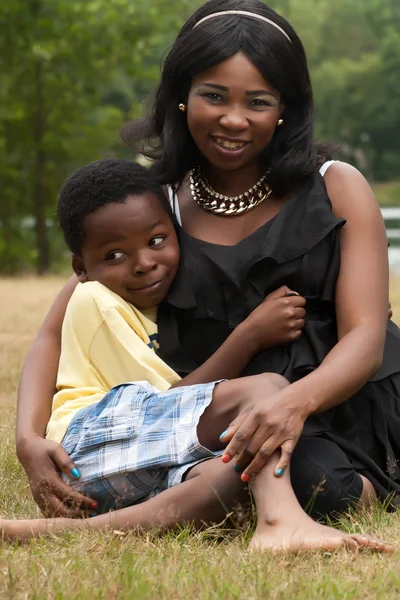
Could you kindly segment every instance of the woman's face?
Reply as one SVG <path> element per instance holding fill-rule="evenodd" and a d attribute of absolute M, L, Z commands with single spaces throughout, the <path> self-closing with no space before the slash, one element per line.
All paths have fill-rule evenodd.
<path fill-rule="evenodd" d="M 189 130 L 201 153 L 213 167 L 224 170 L 235 170 L 258 163 L 258 158 L 263 149 L 269 144 L 284 108 L 278 91 L 273 88 L 244 54 L 240 53 L 197 75 L 193 79 L 188 99 L 187 115 Z"/>

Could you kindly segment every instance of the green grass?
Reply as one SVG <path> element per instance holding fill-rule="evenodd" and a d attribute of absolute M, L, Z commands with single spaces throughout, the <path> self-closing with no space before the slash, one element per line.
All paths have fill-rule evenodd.
<path fill-rule="evenodd" d="M 376 183 L 372 184 L 372 188 L 376 197 L 378 201 L 381 206 L 400 206 L 400 181 L 392 181 L 390 182 Z"/>
<path fill-rule="evenodd" d="M 184 528 L 178 533 L 161 536 L 154 532 L 139 535 L 134 533 L 123 535 L 111 532 L 84 532 L 34 540 L 28 543 L 0 544 L 0 598 L 48 600 L 76 599 L 84 600 L 149 599 L 194 600 L 267 599 L 341 599 L 362 600 L 380 598 L 384 600 L 399 599 L 400 593 L 399 551 L 389 557 L 364 553 L 313 553 L 301 556 L 266 555 L 250 555 L 246 549 L 250 531 L 245 526 L 242 531 L 233 532 L 215 528 L 199 534 Z M 25 476 L 14 455 L 15 402 L 19 371 L 28 347 L 51 301 L 62 282 L 54 279 L 0 280 L 0 403 L 2 415 L 0 423 L 0 514 L 6 517 L 33 517 L 39 514 L 31 498 Z M 399 514 L 386 514 L 378 505 L 372 511 L 342 519 L 340 525 L 344 530 L 373 533 L 399 546 L 400 524 Z M 396 320 L 400 322 L 400 280 L 393 280 L 391 295 Z"/>

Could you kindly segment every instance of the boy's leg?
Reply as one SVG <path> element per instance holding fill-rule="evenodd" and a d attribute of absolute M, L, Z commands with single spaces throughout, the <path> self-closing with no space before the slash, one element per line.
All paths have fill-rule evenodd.
<path fill-rule="evenodd" d="M 220 519 L 225 513 L 224 502 L 227 497 L 227 509 L 232 508 L 232 500 L 237 501 L 241 496 L 241 480 L 230 465 L 225 465 L 218 459 L 199 464 L 192 471 L 185 482 L 169 489 L 144 503 L 86 520 L 55 519 L 30 521 L 1 522 L 3 533 L 7 538 L 28 537 L 48 532 L 82 529 L 98 529 L 108 527 L 132 529 L 159 527 L 169 530 L 184 522 L 206 523 Z M 316 523 L 303 512 L 291 487 L 289 469 L 280 479 L 274 476 L 278 453 L 275 454 L 251 484 L 257 508 L 258 524 L 252 543 L 253 548 L 297 551 L 303 548 L 332 549 L 345 546 L 351 548 L 368 547 L 382 551 L 390 551 L 390 547 L 376 540 L 363 536 L 351 536 Z M 272 375 L 255 377 L 233 382 L 227 382 L 216 387 L 212 402 L 200 420 L 198 431 L 200 441 L 212 449 L 218 445 L 216 439 L 221 431 L 254 396 L 266 397 L 287 385 L 284 379 Z M 231 493 L 236 488 L 237 494 Z"/>
<path fill-rule="evenodd" d="M 186 523 L 192 523 L 198 527 L 208 524 L 221 522 L 237 506 L 246 505 L 249 501 L 248 490 L 232 467 L 223 463 L 218 457 L 203 462 L 192 468 L 184 482 L 169 489 L 143 503 L 88 519 L 70 519 L 64 518 L 25 520 L 0 520 L 0 531 L 6 539 L 24 539 L 48 533 L 79 530 L 112 528 L 117 529 L 144 529 L 159 528 L 163 530 L 171 530 Z"/>
<path fill-rule="evenodd" d="M 391 552 L 394 548 L 376 538 L 365 535 L 353 534 L 349 535 L 332 527 L 328 527 L 316 522 L 303 511 L 294 493 L 290 479 L 290 469 L 286 470 L 281 478 L 275 477 L 275 471 L 279 456 L 277 451 L 271 458 L 267 464 L 249 484 L 253 495 L 257 510 L 257 527 L 250 544 L 250 549 L 259 550 L 291 551 L 295 552 L 312 549 L 327 550 L 333 550 L 344 547 L 353 550 L 360 548 L 365 548 L 383 552 Z"/>
<path fill-rule="evenodd" d="M 200 444 L 213 451 L 220 450 L 225 446 L 218 440 L 222 433 L 237 416 L 240 411 L 250 406 L 257 400 L 263 399 L 267 402 L 269 397 L 278 393 L 290 384 L 283 376 L 271 373 L 266 373 L 222 382 L 216 385 L 214 389 L 212 401 L 201 416 L 197 429 L 198 437 Z"/>
<path fill-rule="evenodd" d="M 278 462 L 279 452 L 275 453 L 250 485 L 257 509 L 257 529 L 251 544 L 252 549 L 272 549 L 296 551 L 303 549 L 317 549 L 332 550 L 340 547 L 357 548 L 361 546 L 368 547 L 382 551 L 389 551 L 390 547 L 375 539 L 367 536 L 349 535 L 333 528 L 324 526 L 313 521 L 302 509 L 294 493 L 290 479 L 290 469 L 286 470 L 282 477 L 277 478 L 274 471 Z M 212 402 L 201 417 L 198 428 L 198 435 L 200 443 L 212 450 L 219 449 L 220 443 L 218 437 L 243 408 L 250 405 L 257 399 L 263 398 L 267 401 L 268 397 L 282 390 L 289 384 L 282 376 L 271 374 L 264 374 L 221 383 L 215 388 Z"/>
<path fill-rule="evenodd" d="M 217 458 L 201 463 L 192 469 L 186 481 L 169 489 L 141 504 L 105 514 L 89 519 L 67 519 L 63 518 L 16 521 L 0 521 L 0 531 L 5 539 L 25 539 L 48 533 L 54 534 L 66 531 L 107 529 L 111 528 L 121 530 L 160 528 L 164 530 L 173 529 L 186 523 L 193 523 L 198 526 L 221 521 L 237 504 L 246 503 L 247 495 L 239 476 L 230 465 L 225 465 Z M 308 549 L 331 550 L 343 547 L 354 550 L 365 548 L 380 551 L 392 551 L 391 547 L 376 539 L 361 535 L 350 535 L 316 523 L 303 512 L 294 495 L 290 482 L 289 468 L 280 480 L 274 474 L 277 458 L 273 456 L 251 485 L 257 509 L 258 525 L 250 547 L 256 550 L 298 551 Z"/>

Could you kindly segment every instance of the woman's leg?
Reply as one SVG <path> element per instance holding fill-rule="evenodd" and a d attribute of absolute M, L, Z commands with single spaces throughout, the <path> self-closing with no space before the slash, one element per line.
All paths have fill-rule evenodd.
<path fill-rule="evenodd" d="M 293 453 L 291 461 L 291 478 L 294 491 L 301 505 L 308 514 L 314 518 L 334 517 L 351 509 L 370 504 L 376 497 L 375 491 L 370 481 L 356 472 L 349 458 L 337 444 L 330 439 L 313 436 L 302 436 L 299 441 Z"/>

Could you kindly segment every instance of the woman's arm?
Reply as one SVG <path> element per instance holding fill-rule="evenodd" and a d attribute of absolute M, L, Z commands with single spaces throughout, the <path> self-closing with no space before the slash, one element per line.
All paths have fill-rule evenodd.
<path fill-rule="evenodd" d="M 58 475 L 58 469 L 70 475 L 75 466 L 61 446 L 49 440 L 44 439 L 46 428 L 51 412 L 52 401 L 55 390 L 61 343 L 61 328 L 67 304 L 78 282 L 74 275 L 61 290 L 49 312 L 32 346 L 25 362 L 21 377 L 18 398 L 16 447 L 18 457 L 27 474 L 34 499 L 46 515 L 74 516 L 82 511 L 75 508 L 68 508 L 67 504 L 86 507 L 93 501 L 73 491 Z"/>
<path fill-rule="evenodd" d="M 25 361 L 20 381 L 18 398 L 17 421 L 17 451 L 22 450 L 26 440 L 36 435 L 44 437 L 47 423 L 50 417 L 52 399 L 55 392 L 58 365 L 61 347 L 61 329 L 67 305 L 78 282 L 77 278 L 73 275 L 59 293 L 43 323 Z"/>
<path fill-rule="evenodd" d="M 255 475 L 265 462 L 265 456 L 281 446 L 282 455 L 276 471 L 286 467 L 302 430 L 305 419 L 312 413 L 324 411 L 345 401 L 361 389 L 379 368 L 382 361 L 387 320 L 388 294 L 388 274 L 387 239 L 381 214 L 368 183 L 356 169 L 343 163 L 335 163 L 327 172 L 325 180 L 335 215 L 347 220 L 340 232 L 341 267 L 336 290 L 336 312 L 339 341 L 315 371 L 291 385 L 271 399 L 262 414 L 240 416 L 223 440 L 232 440 L 227 449 L 232 456 L 241 452 L 257 426 L 269 432 L 269 440 L 261 447 L 251 441 L 237 462 L 241 466 L 248 464 L 257 453 L 258 459 L 254 461 L 248 475 Z"/>
<path fill-rule="evenodd" d="M 379 207 L 367 182 L 359 172 L 348 164 L 336 163 L 330 167 L 325 177 L 328 193 L 331 199 L 334 213 L 347 221 L 339 234 L 341 257 L 341 266 L 336 289 L 336 312 L 339 342 L 327 356 L 318 369 L 294 385 L 291 393 L 300 393 L 308 398 L 308 414 L 323 411 L 339 404 L 350 397 L 362 387 L 381 366 L 386 332 L 389 282 L 387 247 L 387 239 L 384 224 Z"/>

